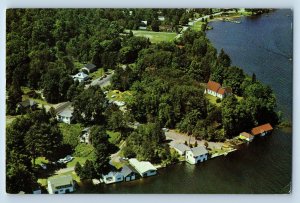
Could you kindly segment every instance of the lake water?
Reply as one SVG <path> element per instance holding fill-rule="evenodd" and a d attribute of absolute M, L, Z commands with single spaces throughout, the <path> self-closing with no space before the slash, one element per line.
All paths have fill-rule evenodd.
<path fill-rule="evenodd" d="M 291 184 L 292 154 L 292 132 L 290 127 L 285 129 L 275 129 L 271 136 L 259 138 L 247 145 L 242 146 L 240 150 L 234 152 L 224 157 L 219 157 L 198 165 L 190 165 L 186 163 L 182 163 L 163 169 L 159 170 L 159 175 L 135 181 L 110 185 L 103 185 L 93 186 L 89 183 L 82 184 L 78 193 L 130 193 L 132 194 L 141 193 L 206 193 L 212 194 L 221 193 L 241 194 L 242 193 L 289 193 Z M 282 111 L 286 119 L 292 120 L 292 60 L 291 62 L 293 45 L 291 25 L 292 19 L 292 14 L 291 10 L 278 10 L 269 14 L 251 18 L 240 18 L 241 24 L 217 21 L 209 23 L 214 29 L 207 32 L 207 36 L 218 50 L 222 48 L 229 54 L 232 60 L 232 64 L 242 67 L 246 73 L 250 74 L 255 73 L 258 79 L 272 87 L 278 99 L 278 109 Z"/>

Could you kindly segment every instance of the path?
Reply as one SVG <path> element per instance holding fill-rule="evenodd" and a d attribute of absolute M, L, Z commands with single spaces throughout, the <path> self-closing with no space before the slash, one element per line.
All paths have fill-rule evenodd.
<path fill-rule="evenodd" d="M 95 85 L 102 87 L 104 87 L 110 85 L 110 81 L 114 73 L 114 70 L 113 72 L 105 77 L 106 78 L 101 79 L 101 77 L 94 80 L 89 84 L 85 86 L 85 90 L 86 89 L 90 86 L 97 86 Z"/>
<path fill-rule="evenodd" d="M 66 168 L 60 169 L 55 172 L 56 174 L 60 174 L 69 172 L 74 171 L 74 168 L 76 167 L 70 167 Z"/>
<path fill-rule="evenodd" d="M 124 146 L 125 144 L 125 140 L 119 147 L 119 151 L 111 155 L 111 162 L 113 163 L 117 163 L 121 162 L 120 159 L 121 158 L 119 154 Z"/>

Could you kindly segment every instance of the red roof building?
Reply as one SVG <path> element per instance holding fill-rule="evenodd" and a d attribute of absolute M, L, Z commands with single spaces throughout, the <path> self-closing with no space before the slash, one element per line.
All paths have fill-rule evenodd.
<path fill-rule="evenodd" d="M 213 81 L 209 81 L 207 84 L 207 86 L 205 90 L 205 93 L 212 95 L 216 97 L 218 97 L 222 99 L 227 95 L 232 93 L 231 88 L 224 88 L 218 83 Z"/>
<path fill-rule="evenodd" d="M 253 136 L 259 135 L 263 136 L 272 131 L 273 130 L 272 126 L 268 123 L 267 124 L 261 125 L 252 129 L 251 131 L 252 135 L 255 135 Z"/>

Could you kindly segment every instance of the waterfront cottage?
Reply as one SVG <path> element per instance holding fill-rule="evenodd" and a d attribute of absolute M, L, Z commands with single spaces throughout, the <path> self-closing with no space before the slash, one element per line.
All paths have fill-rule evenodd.
<path fill-rule="evenodd" d="M 66 176 L 53 177 L 48 179 L 48 190 L 49 194 L 63 194 L 72 192 L 75 190 L 74 186 L 74 182 L 71 175 L 64 175 Z"/>
<path fill-rule="evenodd" d="M 191 150 L 189 149 L 191 148 L 186 145 L 181 143 L 177 144 L 176 144 L 172 147 L 182 156 L 184 156 L 187 150 Z"/>
<path fill-rule="evenodd" d="M 225 98 L 226 96 L 232 94 L 232 92 L 231 88 L 227 87 L 228 88 L 224 88 L 218 83 L 213 81 L 209 81 L 207 84 L 206 88 L 204 92 L 206 94 L 207 94 L 217 97 L 221 99 Z"/>
<path fill-rule="evenodd" d="M 124 178 L 123 174 L 119 172 L 112 171 L 110 172 L 106 175 L 102 175 L 102 179 L 105 184 L 110 184 L 114 183 L 121 182 L 125 179 Z"/>
<path fill-rule="evenodd" d="M 136 179 L 136 172 L 130 167 L 126 165 L 122 167 L 121 174 L 123 175 L 124 179 L 124 181 L 131 181 Z"/>
<path fill-rule="evenodd" d="M 82 69 L 81 67 L 81 71 L 85 70 L 86 71 L 89 73 L 91 73 L 97 70 L 97 69 L 96 65 L 92 64 L 86 64 Z"/>
<path fill-rule="evenodd" d="M 128 160 L 130 161 L 129 162 L 131 166 L 133 166 L 134 170 L 135 168 L 139 174 L 143 177 L 151 176 L 156 175 L 157 171 L 157 170 L 150 162 L 144 161 L 138 161 L 137 159 L 133 158 Z"/>
<path fill-rule="evenodd" d="M 253 136 L 258 136 L 256 135 L 264 136 L 270 133 L 271 133 L 272 129 L 273 130 L 272 126 L 268 123 L 267 124 L 261 125 L 252 129 L 251 132 Z"/>
<path fill-rule="evenodd" d="M 187 162 L 191 164 L 194 164 L 206 161 L 208 158 L 208 152 L 204 146 L 199 146 L 197 147 L 189 149 L 191 150 L 186 151 L 186 155 L 185 157 Z"/>
<path fill-rule="evenodd" d="M 83 72 L 80 72 L 75 75 L 73 76 L 72 77 L 74 81 L 79 81 L 81 83 L 87 81 L 89 78 L 89 76 Z"/>
<path fill-rule="evenodd" d="M 57 106 L 55 110 L 56 114 L 56 117 L 58 121 L 63 122 L 69 124 L 71 123 L 73 117 L 73 113 L 74 109 L 73 110 L 72 103 L 70 102 L 67 102 L 63 103 Z"/>
<path fill-rule="evenodd" d="M 249 142 L 253 140 L 254 136 L 246 132 L 241 132 L 243 133 L 240 133 L 239 137 L 240 139 L 245 140 Z"/>

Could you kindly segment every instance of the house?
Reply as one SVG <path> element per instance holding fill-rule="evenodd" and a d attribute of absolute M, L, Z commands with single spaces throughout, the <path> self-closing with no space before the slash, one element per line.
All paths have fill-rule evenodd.
<path fill-rule="evenodd" d="M 20 111 L 24 111 L 28 109 L 33 110 L 37 109 L 38 105 L 36 102 L 30 99 L 27 99 L 23 101 L 18 103 L 17 106 L 17 110 Z"/>
<path fill-rule="evenodd" d="M 74 108 L 73 110 L 72 103 L 70 102 L 66 102 L 64 103 L 63 103 L 57 106 L 55 110 L 56 114 L 56 117 L 58 121 L 63 122 L 69 124 L 71 123 L 73 116 Z"/>
<path fill-rule="evenodd" d="M 184 156 L 187 150 L 191 150 L 189 149 L 191 148 L 186 145 L 181 143 L 177 144 L 176 144 L 172 147 L 182 156 Z"/>
<path fill-rule="evenodd" d="M 110 184 L 114 183 L 121 182 L 124 180 L 124 177 L 122 173 L 114 171 L 109 172 L 107 175 L 102 175 L 102 179 L 105 184 Z"/>
<path fill-rule="evenodd" d="M 187 162 L 191 164 L 194 164 L 206 161 L 208 158 L 208 152 L 204 146 L 199 146 L 197 147 L 191 148 L 190 150 L 186 151 L 186 155 L 185 157 Z"/>
<path fill-rule="evenodd" d="M 261 125 L 252 129 L 251 132 L 252 135 L 254 136 L 261 135 L 259 136 L 264 136 L 268 134 L 273 130 L 272 126 L 268 123 L 267 124 Z"/>
<path fill-rule="evenodd" d="M 89 73 L 91 73 L 97 70 L 97 69 L 96 65 L 92 64 L 86 64 L 85 66 L 81 68 L 81 71 L 85 70 L 86 71 Z"/>
<path fill-rule="evenodd" d="M 240 139 L 245 140 L 249 142 L 253 140 L 254 136 L 246 132 L 241 132 L 243 133 L 240 133 L 239 137 Z"/>
<path fill-rule="evenodd" d="M 62 176 L 49 178 L 47 182 L 48 182 L 48 190 L 49 194 L 63 194 L 72 192 L 75 190 L 74 183 L 74 182 L 71 175 L 66 175 Z"/>
<path fill-rule="evenodd" d="M 86 127 L 88 128 L 83 129 L 81 134 L 80 137 L 80 142 L 83 143 L 89 144 L 90 142 L 90 136 L 89 138 L 90 134 L 90 127 Z"/>
<path fill-rule="evenodd" d="M 143 177 L 151 176 L 156 175 L 157 171 L 157 170 L 150 162 L 144 161 L 138 161 L 138 160 L 134 158 L 130 158 L 132 159 L 129 159 L 129 162 L 132 167 Z"/>
<path fill-rule="evenodd" d="M 206 94 L 207 94 L 217 97 L 221 99 L 225 98 L 226 96 L 232 94 L 232 92 L 231 88 L 227 87 L 228 88 L 224 88 L 218 83 L 213 81 L 209 81 L 207 84 L 206 88 L 204 92 Z"/>
<path fill-rule="evenodd" d="M 75 75 L 73 76 L 72 77 L 74 81 L 79 81 L 81 83 L 87 81 L 89 78 L 89 76 L 83 72 L 80 72 Z"/>
<path fill-rule="evenodd" d="M 136 179 L 136 172 L 129 166 L 125 165 L 122 167 L 121 174 L 123 175 L 124 179 L 124 181 L 131 181 Z"/>
<path fill-rule="evenodd" d="M 161 21 L 165 21 L 165 17 L 163 16 L 158 16 L 158 20 Z"/>

